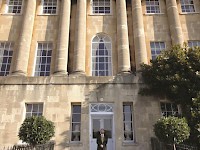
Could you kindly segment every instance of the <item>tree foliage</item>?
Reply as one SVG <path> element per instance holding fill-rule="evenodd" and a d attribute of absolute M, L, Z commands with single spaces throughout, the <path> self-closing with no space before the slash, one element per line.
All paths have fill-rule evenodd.
<path fill-rule="evenodd" d="M 171 117 L 164 117 L 160 119 L 159 119 L 155 125 L 154 126 L 154 130 L 155 134 L 158 138 L 160 141 L 172 144 L 177 144 L 181 143 L 185 140 L 189 138 L 190 133 L 190 129 L 187 123 L 185 118 Z"/>
<path fill-rule="evenodd" d="M 200 90 L 200 48 L 195 48 L 191 49 L 186 47 L 175 46 L 171 48 L 171 49 L 163 51 L 163 53 L 154 60 L 151 60 L 151 64 L 149 65 L 142 65 L 142 75 L 144 82 L 147 86 L 147 88 L 142 89 L 141 93 L 146 94 L 153 94 L 163 96 L 163 95 L 172 100 L 178 103 L 192 104 L 192 98 L 196 97 Z"/>
<path fill-rule="evenodd" d="M 47 120 L 42 116 L 32 116 L 34 117 L 30 117 L 26 118 L 20 128 L 18 136 L 19 136 L 20 140 L 29 144 L 33 146 L 37 145 L 38 144 L 43 144 L 50 140 L 50 138 L 54 136 L 55 132 L 54 131 L 55 126 L 54 128 L 53 122 Z"/>
<path fill-rule="evenodd" d="M 183 112 L 183 116 L 185 116 L 187 120 L 191 130 L 190 143 L 196 144 L 200 146 L 200 142 L 197 140 L 200 135 L 197 129 L 199 125 L 200 117 L 200 106 L 199 108 L 200 102 L 200 47 L 188 48 L 186 45 L 182 47 L 177 45 L 169 49 L 162 52 L 155 60 L 151 60 L 151 64 L 149 65 L 143 64 L 141 69 L 143 80 L 146 86 L 140 90 L 141 94 L 158 96 L 165 97 L 173 102 L 178 103 L 176 104 L 181 104 Z"/>

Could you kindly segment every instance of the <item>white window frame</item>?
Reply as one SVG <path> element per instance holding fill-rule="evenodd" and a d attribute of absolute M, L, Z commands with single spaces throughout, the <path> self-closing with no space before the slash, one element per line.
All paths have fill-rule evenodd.
<path fill-rule="evenodd" d="M 190 48 L 197 46 L 200 47 L 200 40 L 190 40 L 188 41 L 188 45 L 189 47 L 191 42 L 192 46 Z M 195 42 L 195 46 L 194 44 Z M 196 43 L 197 43 L 197 44 L 196 45 Z"/>
<path fill-rule="evenodd" d="M 110 13 L 104 13 L 106 12 L 102 13 L 94 13 L 93 10 L 93 6 L 94 8 L 93 4 L 93 0 L 90 0 L 90 2 L 91 8 L 90 6 L 91 10 L 91 14 L 94 15 L 111 15 L 112 13 L 112 0 L 108 0 L 110 1 Z M 107 7 L 105 5 L 103 6 L 104 5 L 100 6 L 100 5 L 97 7 Z M 106 0 L 104 0 L 104 1 L 105 1 Z"/>
<path fill-rule="evenodd" d="M 44 103 L 25 103 L 25 118 L 33 116 L 33 114 L 37 114 L 34 116 L 42 116 L 44 112 Z M 27 111 L 27 106 L 29 105 L 33 105 L 30 107 L 32 107 L 30 112 Z M 33 112 L 33 106 L 36 105 L 37 105 L 37 112 Z M 40 109 L 39 105 L 40 107 L 40 104 L 42 107 L 42 111 L 40 111 L 39 107 Z M 27 114 L 32 114 L 29 116 L 27 116 Z"/>
<path fill-rule="evenodd" d="M 182 0 L 180 0 L 180 8 L 181 6 L 180 10 L 181 8 L 181 13 L 185 14 L 190 13 L 196 13 L 195 2 L 196 1 L 192 0 L 193 2 L 193 4 L 188 4 L 182 3 Z M 184 9 L 185 10 L 190 10 L 190 11 L 184 11 L 186 12 L 183 11 L 182 6 L 185 8 L 186 5 L 186 7 L 189 6 L 193 6 L 194 10 L 195 11 L 191 11 L 191 10 L 191 9 Z M 183 0 L 183 1 L 184 1 L 185 0 Z"/>
<path fill-rule="evenodd" d="M 149 0 L 145 0 L 146 9 L 146 14 L 161 14 L 161 5 L 160 0 Z M 152 8 L 151 7 L 157 8 L 156 7 L 160 8 L 157 10 L 160 12 L 156 12 L 157 9 L 153 9 L 156 11 L 154 12 L 151 11 L 153 10 L 148 10 L 151 12 L 147 12 L 148 11 L 147 8 L 148 7 Z M 151 3 L 154 3 L 154 5 L 149 4 L 151 5 L 147 5 L 147 1 L 150 3 L 152 2 L 150 1 L 154 1 Z M 156 2 L 160 3 L 158 4 L 160 5 L 155 5 Z"/>
<path fill-rule="evenodd" d="M 41 0 L 42 9 L 41 7 L 42 11 L 41 9 L 41 15 L 57 15 L 58 13 L 58 5 L 59 1 L 57 0 L 56 1 L 57 5 L 56 3 L 56 6 L 52 5 L 53 8 L 53 6 L 56 7 L 56 12 L 55 13 L 44 13 L 44 6 L 45 8 L 44 3 L 45 0 Z M 52 6 L 47 5 L 50 7 Z M 52 10 L 50 11 L 52 12 Z"/>
<path fill-rule="evenodd" d="M 104 41 L 104 42 L 103 42 L 105 46 L 105 43 L 111 44 L 110 45 L 110 50 L 107 50 L 108 54 L 108 56 L 106 57 L 110 58 L 110 61 L 106 62 L 108 63 L 108 70 L 104 70 L 104 71 L 108 71 L 108 75 L 107 76 L 113 76 L 113 70 L 112 55 L 112 39 L 107 34 L 101 33 L 99 33 L 95 35 L 91 40 L 91 74 L 92 76 L 96 76 L 98 75 L 93 75 L 93 70 L 94 72 L 93 67 L 93 57 L 95 57 L 96 57 L 96 55 L 94 56 L 93 53 L 93 44 L 97 43 L 96 44 L 100 43 L 99 41 L 97 42 L 93 42 L 93 40 L 97 37 L 100 39 L 101 36 L 103 39 L 108 38 L 109 40 L 109 42 Z M 100 71 L 98 70 L 97 70 L 98 72 Z M 110 67 L 109 65 L 110 63 Z M 99 74 L 98 76 L 100 76 Z M 105 76 L 107 75 L 103 75 Z"/>
<path fill-rule="evenodd" d="M 10 1 L 11 0 L 6 0 L 6 8 L 5 13 L 8 14 L 17 15 L 21 15 L 23 10 L 24 2 L 24 0 L 20 0 L 22 1 L 22 5 L 9 5 Z M 21 6 L 21 8 L 20 13 L 15 13 L 11 12 L 10 14 L 9 9 L 10 6 L 16 6 L 14 7 Z"/>
<path fill-rule="evenodd" d="M 1 69 L 3 63 L 4 65 L 5 63 L 6 68 L 5 66 L 5 70 L 2 71 L 0 70 L 1 73 L 5 74 L 1 76 L 5 76 L 9 75 L 12 61 L 14 44 L 13 42 L 4 41 L 0 41 L 0 44 L 1 45 L 4 45 L 3 46 L 3 48 L 1 48 L 1 46 L 0 47 L 0 69 Z M 5 51 L 6 49 L 8 52 L 8 54 L 6 55 L 4 55 Z M 7 63 L 6 61 L 6 63 L 2 61 L 5 59 L 3 58 L 6 58 Z M 10 62 L 9 61 L 8 63 L 9 59 L 11 59 Z M 9 70 L 6 69 L 9 67 Z"/>
<path fill-rule="evenodd" d="M 172 102 L 168 101 L 160 101 L 160 108 L 161 116 L 166 117 L 163 113 L 164 112 L 169 113 L 173 113 L 171 114 L 176 113 L 178 114 L 176 115 L 181 115 L 181 110 L 180 105 L 178 105 Z M 177 107 L 177 111 L 173 111 L 172 108 L 170 111 L 163 111 L 162 112 L 161 103 L 164 103 L 166 105 L 166 104 L 170 104 L 171 105 L 171 109 L 172 107 L 172 105 L 176 105 Z M 169 116 L 173 116 L 171 115 L 166 115 Z M 165 106 L 165 107 L 166 107 L 167 106 Z"/>
<path fill-rule="evenodd" d="M 41 75 L 36 75 L 36 71 L 37 62 L 37 58 L 39 58 L 37 54 L 38 52 L 38 45 L 41 44 L 52 44 L 52 46 L 51 51 L 52 49 L 51 54 L 51 56 L 50 69 L 48 77 L 49 76 L 51 75 L 51 68 L 52 58 L 53 54 L 52 56 L 53 50 L 53 42 L 37 42 L 37 45 L 35 53 L 35 60 L 34 65 L 33 76 L 39 76 Z M 40 70 L 37 71 L 38 73 L 39 71 Z M 45 74 L 45 76 L 46 76 L 46 75 Z"/>
<path fill-rule="evenodd" d="M 123 114 L 123 118 L 122 116 L 123 120 L 123 132 L 124 134 L 123 138 L 123 142 L 128 143 L 126 142 L 130 143 L 128 142 L 135 143 L 136 141 L 135 135 L 134 124 L 134 115 L 133 110 L 134 112 L 133 107 L 133 103 L 131 102 L 123 102 L 123 107 L 122 108 Z M 132 137 L 131 138 L 133 139 L 125 139 L 125 127 L 126 129 L 125 124 L 128 122 L 132 125 L 131 126 Z M 126 121 L 125 121 L 124 117 L 126 113 L 127 113 L 129 112 L 125 112 L 124 110 L 124 106 L 126 105 L 131 107 L 131 111 L 129 113 L 131 113 L 131 121 Z"/>
<path fill-rule="evenodd" d="M 161 50 L 165 50 L 166 48 L 166 43 L 162 41 L 150 41 L 151 57 L 152 60 L 156 59 L 157 56 L 163 51 Z M 158 49 L 155 45 L 153 49 L 152 50 L 151 44 L 153 43 L 154 45 L 159 44 L 159 48 Z M 164 47 L 162 49 L 161 44 L 162 43 L 164 43 Z M 152 51 L 154 51 L 155 54 L 152 54 Z M 160 53 L 157 52 L 160 51 Z M 153 58 L 154 56 L 155 58 Z"/>
<path fill-rule="evenodd" d="M 79 143 L 81 140 L 81 132 L 82 120 L 81 122 L 82 118 L 82 114 L 81 116 L 82 112 L 82 107 L 81 103 L 71 103 L 71 118 L 70 127 L 71 125 L 70 129 L 71 133 L 70 131 L 70 142 L 73 143 Z M 72 140 L 73 127 L 73 123 L 75 123 L 80 124 L 79 128 L 80 136 L 80 140 L 74 141 L 76 140 Z M 73 114 L 80 114 L 80 122 L 73 122 Z M 79 113 L 73 113 L 73 106 L 80 106 L 81 112 Z"/>

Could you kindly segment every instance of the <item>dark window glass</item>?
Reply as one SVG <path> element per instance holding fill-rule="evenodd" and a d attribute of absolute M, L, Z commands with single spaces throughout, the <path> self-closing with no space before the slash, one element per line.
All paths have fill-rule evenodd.
<path fill-rule="evenodd" d="M 71 136 L 71 141 L 80 141 L 80 137 L 81 131 L 80 133 L 81 129 L 80 131 L 81 125 L 81 105 L 72 105 L 72 122 L 71 127 L 72 125 Z"/>
<path fill-rule="evenodd" d="M 124 140 L 127 141 L 131 141 L 135 140 L 133 138 L 133 123 L 132 112 L 133 114 L 132 109 L 132 103 L 124 103 L 123 106 L 123 114 L 124 130 Z"/>

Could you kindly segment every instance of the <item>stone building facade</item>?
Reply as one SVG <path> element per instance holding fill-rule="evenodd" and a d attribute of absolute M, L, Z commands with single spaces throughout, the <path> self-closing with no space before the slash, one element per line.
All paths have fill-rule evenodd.
<path fill-rule="evenodd" d="M 153 129 L 153 124 L 163 115 L 167 115 L 180 112 L 179 107 L 163 99 L 152 97 L 141 96 L 137 93 L 143 84 L 139 74 L 141 62 L 147 64 L 159 54 L 161 50 L 169 47 L 173 44 L 182 44 L 187 41 L 190 46 L 200 45 L 200 0 L 0 0 L 0 81 L 0 147 L 20 143 L 18 136 L 18 131 L 21 124 L 26 117 L 33 115 L 43 115 L 48 119 L 55 123 L 55 136 L 52 140 L 56 141 L 56 150 L 96 150 L 96 133 L 100 128 L 104 128 L 109 136 L 108 145 L 108 150 L 151 150 L 150 138 L 154 136 Z"/>

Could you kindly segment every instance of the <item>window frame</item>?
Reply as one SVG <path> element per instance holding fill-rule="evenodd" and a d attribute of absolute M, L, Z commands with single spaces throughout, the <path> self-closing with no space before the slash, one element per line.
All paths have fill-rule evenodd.
<path fill-rule="evenodd" d="M 90 68 L 91 72 L 91 76 L 98 77 L 108 77 L 106 76 L 101 76 L 97 75 L 99 76 L 93 75 L 93 60 L 92 60 L 94 56 L 93 55 L 93 45 L 94 41 L 93 43 L 94 38 L 99 36 L 102 37 L 100 36 L 108 37 L 110 41 L 108 42 L 107 43 L 110 43 L 110 48 L 111 46 L 110 52 L 110 56 L 107 57 L 110 57 L 110 61 L 111 62 L 107 62 L 109 66 L 109 63 L 110 63 L 110 71 L 108 66 L 108 70 L 107 69 L 109 75 L 107 76 L 113 76 L 113 60 L 112 55 L 113 57 L 112 52 L 113 52 L 112 49 L 112 38 L 108 35 L 104 33 L 99 33 L 95 35 L 94 35 L 91 40 L 91 55 L 90 53 L 91 57 L 90 56 L 91 60 L 91 64 L 90 62 L 91 70 Z M 104 40 L 104 43 L 106 43 L 106 42 Z M 96 55 L 95 56 L 96 58 Z"/>
<path fill-rule="evenodd" d="M 134 112 L 133 103 L 131 102 L 123 102 L 122 105 L 123 118 L 122 116 L 123 120 L 122 119 L 123 124 L 123 142 L 126 143 L 136 143 L 135 129 L 134 126 Z M 131 113 L 131 121 L 129 121 L 131 124 L 131 129 L 132 127 L 131 133 L 132 131 L 132 136 L 133 140 L 126 140 L 125 137 L 125 122 L 126 122 L 128 121 L 125 121 L 124 116 L 125 113 L 124 108 L 125 104 L 127 106 L 131 106 L 131 112 L 128 113 Z"/>
<path fill-rule="evenodd" d="M 195 42 L 199 43 L 198 47 L 200 47 L 200 40 L 188 40 L 188 45 L 191 49 L 192 48 L 196 46 L 193 46 L 193 42 Z M 189 46 L 189 43 L 192 43 L 192 47 Z"/>
<path fill-rule="evenodd" d="M 166 104 L 172 104 L 171 105 L 171 109 L 173 104 L 176 105 L 177 108 L 177 117 L 178 116 L 182 114 L 181 111 L 180 105 L 175 104 L 174 102 L 166 101 L 160 101 L 159 103 L 160 109 L 160 113 L 162 117 L 166 117 L 173 116 L 173 115 L 168 115 L 168 113 L 172 112 L 170 113 L 174 114 L 172 113 L 175 112 L 176 112 L 176 111 L 174 111 L 172 109 L 169 111 L 164 110 L 166 111 L 162 111 L 161 104 L 162 103 L 164 103 L 165 104 L 165 108 L 166 108 Z M 167 113 L 167 116 L 163 115 L 163 112 L 166 112 Z"/>
<path fill-rule="evenodd" d="M 38 41 L 36 45 L 35 55 L 34 64 L 32 75 L 32 76 L 37 77 L 41 77 L 41 75 L 36 75 L 36 71 L 37 59 L 38 48 L 38 44 L 52 44 L 51 60 L 50 65 L 50 69 L 48 77 L 49 76 L 50 76 L 52 72 L 52 68 L 53 54 L 53 49 L 54 49 L 53 45 L 54 47 L 53 42 L 49 41 L 45 42 L 47 41 L 41 41 L 43 42 Z M 44 78 L 46 76 L 45 74 Z"/>
<path fill-rule="evenodd" d="M 191 0 L 193 1 L 193 5 L 194 11 L 192 13 L 191 11 L 187 12 L 183 12 L 182 6 L 193 6 L 191 4 L 187 4 L 183 5 L 182 2 L 182 0 L 180 0 L 180 8 L 181 14 L 187 14 L 198 13 L 196 11 L 195 0 Z M 186 9 L 185 8 L 185 10 L 186 10 Z M 189 8 L 189 10 L 190 10 L 190 9 Z"/>
<path fill-rule="evenodd" d="M 73 143 L 80 143 L 81 141 L 81 136 L 82 132 L 81 134 L 82 120 L 82 107 L 81 103 L 71 103 L 71 114 L 70 129 L 70 142 Z M 80 125 L 79 127 L 80 139 L 77 141 L 72 140 L 73 128 L 73 123 L 81 124 Z M 74 115 L 73 110 L 73 106 L 80 106 L 80 113 L 74 113 L 76 114 L 80 114 L 80 122 L 73 122 L 73 113 Z"/>
<path fill-rule="evenodd" d="M 110 1 L 110 13 L 94 13 L 93 10 L 93 0 L 90 0 L 90 5 L 91 11 L 90 9 L 90 14 L 96 16 L 105 16 L 108 15 L 106 16 L 112 15 L 112 0 L 108 0 Z M 104 6 L 106 5 L 102 6 L 102 7 L 106 7 Z M 100 7 L 99 5 L 98 7 Z M 106 0 L 104 0 L 104 1 L 105 1 Z"/>
<path fill-rule="evenodd" d="M 166 42 L 162 41 L 150 41 L 150 46 L 151 56 L 151 60 L 154 60 L 158 57 L 156 56 L 160 55 L 161 52 L 166 49 Z M 157 49 L 161 51 L 160 52 L 159 54 L 156 53 L 157 52 L 156 49 L 158 48 L 154 47 L 154 48 L 155 53 L 157 54 L 153 54 L 152 56 L 152 49 L 151 45 L 153 42 L 155 46 L 156 43 L 159 43 L 159 46 L 162 44 L 160 43 L 164 43 L 164 47 L 162 50 L 161 47 L 158 47 L 161 49 Z M 156 57 L 153 59 L 154 55 Z"/>
<path fill-rule="evenodd" d="M 5 14 L 12 15 L 22 15 L 24 6 L 24 0 L 21 0 L 22 2 L 20 13 L 12 13 L 14 12 L 10 13 L 9 10 L 9 6 L 14 6 L 12 7 L 17 6 L 15 5 L 9 5 L 10 1 L 11 0 L 6 0 L 6 7 Z M 16 5 L 18 6 L 20 6 L 20 5 Z"/>
<path fill-rule="evenodd" d="M 39 12 L 41 12 L 40 15 L 57 15 L 58 14 L 58 10 L 59 2 L 60 1 L 56 0 L 56 4 L 57 3 L 55 7 L 56 7 L 56 13 L 44 13 L 44 1 L 46 0 L 41 0 L 42 9 L 41 7 L 42 10 Z M 53 7 L 53 5 L 51 6 L 48 5 L 48 7 Z M 51 9 L 51 11 L 52 11 L 52 10 Z"/>
<path fill-rule="evenodd" d="M 0 44 L 3 44 L 4 46 L 3 50 L 2 48 L 3 52 L 1 57 L 1 53 L 0 56 L 1 59 L 2 57 L 2 62 L 0 62 L 0 75 L 1 73 L 5 74 L 1 76 L 8 76 L 10 74 L 11 70 L 11 66 L 13 58 L 14 48 L 14 42 L 10 41 L 0 41 Z M 7 57 L 4 57 L 4 51 L 6 50 L 5 46 L 7 45 L 5 44 L 9 44 L 9 48 L 8 51 L 9 51 L 8 55 L 5 56 Z M 2 64 L 6 64 L 6 69 L 2 71 L 1 70 Z M 7 63 L 5 63 L 3 62 L 4 58 L 6 58 Z M 9 64 L 9 62 L 8 62 L 9 58 L 11 59 Z M 9 66 L 9 70 L 7 71 L 8 66 Z M 12 53 L 10 56 L 10 51 Z"/>
<path fill-rule="evenodd" d="M 145 14 L 148 14 L 146 15 L 151 14 L 162 14 L 161 9 L 161 4 L 160 0 L 158 0 L 156 1 L 158 1 L 159 5 L 147 5 L 147 1 L 150 2 L 151 0 L 145 0 L 145 7 L 146 5 L 145 10 Z M 158 6 L 159 10 L 158 9 L 159 13 L 158 11 L 157 13 L 155 8 L 155 12 L 151 12 L 153 10 L 150 9 L 149 11 L 151 11 L 149 12 L 146 11 L 148 11 L 147 8 L 148 7 L 152 8 L 151 7 L 157 8 L 155 7 Z M 154 4 L 155 4 L 155 2 L 156 0 L 155 0 L 154 0 Z"/>
<path fill-rule="evenodd" d="M 44 114 L 44 103 L 42 102 L 36 102 L 30 103 L 32 102 L 28 103 L 30 102 L 26 103 L 25 104 L 25 118 L 33 116 L 33 111 L 29 112 L 27 112 L 27 105 L 32 105 L 32 111 L 33 109 L 33 105 L 42 105 L 42 112 L 37 112 L 37 117 L 38 116 L 43 116 Z M 27 116 L 27 113 L 31 113 L 31 115 L 29 116 Z M 39 114 L 41 113 L 41 115 L 38 115 Z M 38 107 L 39 109 L 39 106 Z"/>

